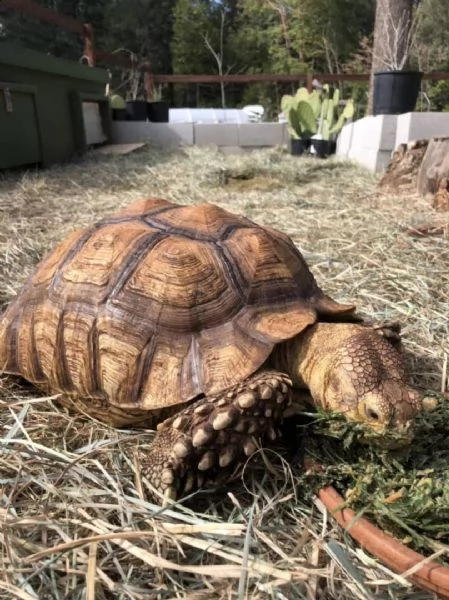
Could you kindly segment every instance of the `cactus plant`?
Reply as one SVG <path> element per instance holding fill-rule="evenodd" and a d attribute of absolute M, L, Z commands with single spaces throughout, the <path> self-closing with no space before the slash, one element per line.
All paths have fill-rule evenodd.
<path fill-rule="evenodd" d="M 110 104 L 112 109 L 124 109 L 126 108 L 126 104 L 124 100 L 120 95 L 116 94 L 110 96 Z"/>
<path fill-rule="evenodd" d="M 281 102 L 281 108 L 284 115 L 288 122 L 288 132 L 293 139 L 299 139 L 310 138 L 317 130 L 317 114 L 320 108 L 320 99 L 318 94 L 313 91 L 310 95 L 306 88 L 299 88 L 294 96 L 290 95 L 284 95 Z"/>
<path fill-rule="evenodd" d="M 338 133 L 342 128 L 345 121 L 353 117 L 354 111 L 353 100 L 348 100 L 342 112 L 337 116 L 340 94 L 339 89 L 334 89 L 331 94 L 330 86 L 326 83 L 320 91 L 314 89 L 310 94 L 305 87 L 299 88 L 295 95 L 284 95 L 281 102 L 281 109 L 288 122 L 287 129 L 292 140 L 312 140 L 312 150 L 323 156 L 329 154 L 329 142 L 332 136 Z M 321 149 L 319 152 L 314 148 L 324 144 L 327 150 Z"/>
<path fill-rule="evenodd" d="M 322 103 L 322 107 L 318 129 L 318 133 L 321 139 L 325 140 L 329 140 L 331 136 L 339 132 L 342 128 L 345 121 L 353 117 L 354 113 L 354 106 L 352 98 L 346 102 L 344 109 L 337 118 L 337 113 L 340 96 L 339 90 L 335 89 L 331 99 L 330 94 L 329 85 L 324 85 L 322 92 L 323 98 Z"/>
<path fill-rule="evenodd" d="M 346 103 L 344 108 L 334 125 L 330 129 L 330 134 L 334 134 L 339 132 L 342 128 L 346 120 L 352 119 L 354 115 L 354 104 L 352 99 L 349 99 Z"/>

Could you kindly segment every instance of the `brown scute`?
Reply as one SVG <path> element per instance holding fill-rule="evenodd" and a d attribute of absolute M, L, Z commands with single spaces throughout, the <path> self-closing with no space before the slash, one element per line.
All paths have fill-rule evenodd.
<path fill-rule="evenodd" d="M 300 297 L 302 304 L 314 294 L 319 292 L 318 286 L 301 255 L 291 241 L 288 246 L 282 237 L 277 238 L 273 233 L 261 228 L 237 229 L 225 242 L 226 247 L 230 249 L 230 254 L 237 263 L 236 267 L 250 292 L 248 298 L 248 304 L 274 303 L 281 304 L 292 300 L 297 302 Z"/>
<path fill-rule="evenodd" d="M 111 217 L 116 218 L 135 217 L 138 219 L 146 215 L 151 215 L 170 208 L 174 205 L 165 199 L 157 198 L 152 198 L 148 199 L 143 199 L 135 202 L 111 215 Z M 108 222 L 108 217 L 104 220 Z"/>
<path fill-rule="evenodd" d="M 276 312 L 269 312 L 259 307 L 248 307 L 244 314 L 237 320 L 240 326 L 251 333 L 253 339 L 259 339 L 270 342 L 274 344 L 290 338 L 299 333 L 309 325 L 313 324 L 316 320 L 317 316 L 315 310 L 296 302 L 285 306 L 280 305 Z"/>
<path fill-rule="evenodd" d="M 215 246 L 207 242 L 195 241 L 174 235 L 160 241 L 153 249 L 149 260 L 141 261 L 121 292 L 125 296 L 140 295 L 148 304 L 148 311 L 156 314 L 159 306 L 158 326 L 182 333 L 196 332 L 214 326 L 217 322 L 230 320 L 242 307 L 244 299 L 240 295 L 235 287 L 229 285 L 226 271 Z"/>
<path fill-rule="evenodd" d="M 182 235 L 196 239 L 203 239 L 213 241 L 219 241 L 226 237 L 228 233 L 233 231 L 237 228 L 244 227 L 255 227 L 255 224 L 245 218 L 232 214 L 217 206 L 210 204 L 204 204 L 193 206 L 183 206 L 172 204 L 173 208 L 165 211 L 156 217 L 155 221 L 161 229 L 169 230 L 172 232 L 177 231 Z M 148 213 L 145 217 L 146 222 L 153 222 L 152 215 Z"/>
<path fill-rule="evenodd" d="M 68 285 L 73 284 L 73 290 L 82 289 L 81 284 L 89 284 L 95 288 L 104 288 L 109 292 L 109 284 L 115 273 L 121 270 L 123 264 L 128 261 L 133 248 L 137 247 L 142 237 L 148 242 L 151 238 L 151 234 L 157 233 L 142 223 L 136 222 L 128 222 L 124 228 L 120 224 L 105 226 L 97 230 L 93 230 L 80 251 L 71 258 L 64 267 L 63 274 L 59 285 L 68 291 Z M 69 297 L 66 290 L 66 297 Z"/>
<path fill-rule="evenodd" d="M 22 376 L 48 391 L 65 392 L 92 414 L 105 416 L 104 399 L 109 402 L 111 415 L 117 413 L 117 422 L 135 421 L 135 415 L 180 404 L 202 394 L 216 394 L 239 383 L 252 374 L 265 362 L 277 342 L 290 338 L 314 322 L 324 306 L 333 314 L 351 310 L 332 301 L 321 292 L 301 255 L 287 236 L 212 205 L 180 206 L 161 199 L 138 201 L 82 231 L 75 232 L 45 257 L 0 320 L 0 368 Z"/>
<path fill-rule="evenodd" d="M 320 293 L 316 299 L 316 309 L 319 316 L 330 321 L 335 320 L 340 321 L 346 318 L 352 322 L 362 320 L 353 314 L 357 308 L 352 305 L 347 305 L 338 303 L 325 294 Z"/>
<path fill-rule="evenodd" d="M 32 276 L 32 283 L 33 287 L 49 284 L 55 276 L 56 271 L 60 268 L 61 264 L 69 252 L 79 241 L 82 231 L 78 230 L 73 232 L 60 244 L 51 252 L 46 255 L 36 268 Z"/>

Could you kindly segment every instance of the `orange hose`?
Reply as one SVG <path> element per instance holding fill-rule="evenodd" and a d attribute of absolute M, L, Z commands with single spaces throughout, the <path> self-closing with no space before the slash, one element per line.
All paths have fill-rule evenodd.
<path fill-rule="evenodd" d="M 425 559 L 425 557 L 407 547 L 391 536 L 382 531 L 365 518 L 356 516 L 355 512 L 348 508 L 339 509 L 344 502 L 343 499 L 333 487 L 329 486 L 318 491 L 318 496 L 339 524 L 363 547 L 386 565 L 399 574 L 406 572 Z M 449 600 L 449 569 L 433 561 L 428 561 L 407 577 L 421 588 L 434 592 L 441 598 Z"/>

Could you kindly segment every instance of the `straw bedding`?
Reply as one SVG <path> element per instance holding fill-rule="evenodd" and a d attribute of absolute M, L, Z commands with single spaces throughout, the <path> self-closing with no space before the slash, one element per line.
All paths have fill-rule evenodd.
<path fill-rule="evenodd" d="M 438 215 L 412 192 L 393 195 L 378 191 L 376 178 L 360 167 L 333 158 L 325 161 L 292 158 L 278 149 L 228 157 L 212 149 L 196 148 L 167 152 L 148 147 L 127 156 L 92 155 L 76 163 L 39 172 L 15 172 L 0 179 L 0 311 L 13 296 L 44 252 L 69 232 L 144 196 L 157 196 L 184 203 L 208 201 L 285 231 L 298 244 L 322 287 L 340 302 L 355 302 L 369 318 L 401 320 L 410 372 L 415 383 L 437 399 L 437 410 L 422 419 L 417 442 L 410 453 L 396 456 L 357 446 L 352 429 L 323 415 L 306 415 L 286 431 L 286 442 L 260 451 L 245 467 L 242 475 L 225 489 L 198 494 L 185 505 L 162 510 L 145 499 L 146 481 L 139 475 L 139 457 L 151 443 L 152 432 L 115 431 L 80 415 L 71 415 L 22 381 L 0 378 L 0 547 L 0 598 L 99 600 L 105 599 L 308 598 L 433 598 L 380 565 L 343 535 L 312 492 L 329 480 L 346 494 L 351 505 L 416 549 L 446 559 L 449 539 L 448 414 L 445 400 L 448 383 L 449 319 L 449 229 L 444 215 Z M 307 473 L 302 466 L 305 454 L 319 460 L 325 466 L 322 474 Z"/>

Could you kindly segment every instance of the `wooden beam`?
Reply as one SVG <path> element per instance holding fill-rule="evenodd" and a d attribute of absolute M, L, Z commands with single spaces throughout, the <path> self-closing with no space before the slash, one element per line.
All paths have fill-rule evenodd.
<path fill-rule="evenodd" d="M 88 65 L 92 67 L 95 66 L 95 60 L 94 39 L 93 28 L 91 24 L 84 24 L 83 27 L 84 52 L 84 55 L 87 61 Z"/>
<path fill-rule="evenodd" d="M 228 83 L 276 82 L 304 82 L 305 85 L 310 78 L 310 74 L 304 73 L 296 74 L 244 74 L 234 75 L 230 74 L 221 76 L 217 75 L 188 75 L 176 74 L 172 75 L 164 74 L 154 74 L 153 76 L 155 83 L 175 83 L 210 84 L 223 82 Z M 370 74 L 317 74 L 312 76 L 322 82 L 369 82 Z M 449 80 L 449 72 L 440 72 L 430 72 L 423 75 L 423 79 L 430 80 Z"/>
<path fill-rule="evenodd" d="M 307 78 L 307 74 L 243 74 L 213 75 L 209 74 L 203 75 L 188 75 L 176 74 L 170 75 L 158 74 L 154 74 L 154 80 L 158 83 L 218 83 L 222 82 L 231 83 L 269 82 L 274 82 L 278 81 L 291 82 L 305 81 Z"/>
<path fill-rule="evenodd" d="M 317 74 L 300 73 L 296 74 L 230 74 L 221 76 L 217 75 L 189 75 L 175 74 L 171 75 L 163 74 L 154 74 L 154 81 L 157 83 L 218 83 L 222 82 L 229 83 L 273 82 L 304 82 L 305 85 L 308 80 L 315 78 L 321 81 L 368 81 L 370 75 L 366 74 Z"/>
<path fill-rule="evenodd" d="M 83 23 L 72 18 L 59 13 L 36 3 L 30 0 L 0 0 L 0 10 L 5 9 L 11 9 L 50 23 L 73 33 L 83 35 Z"/>

